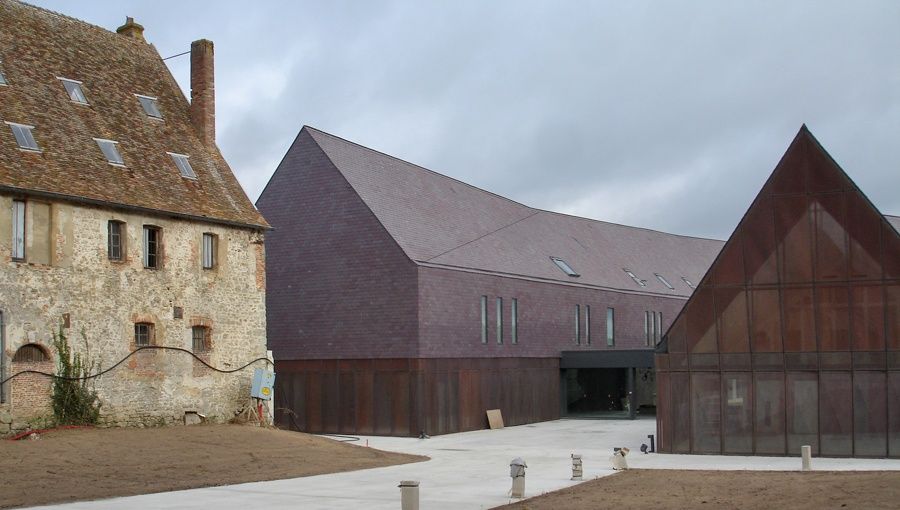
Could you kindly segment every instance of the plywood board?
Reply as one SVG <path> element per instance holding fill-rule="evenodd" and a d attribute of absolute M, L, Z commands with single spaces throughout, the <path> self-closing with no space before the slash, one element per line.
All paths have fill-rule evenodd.
<path fill-rule="evenodd" d="M 500 409 L 495 409 L 491 410 L 486 410 L 490 430 L 491 429 L 500 429 L 504 428 L 503 418 Z"/>

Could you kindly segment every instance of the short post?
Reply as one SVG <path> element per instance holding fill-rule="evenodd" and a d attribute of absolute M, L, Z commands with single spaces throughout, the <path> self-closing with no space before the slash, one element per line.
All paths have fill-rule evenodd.
<path fill-rule="evenodd" d="M 406 481 L 401 481 L 399 486 L 401 491 L 401 510 L 419 510 L 419 481 L 405 480 Z"/>
<path fill-rule="evenodd" d="M 647 436 L 650 441 L 650 444 L 649 453 L 655 453 L 655 438 L 654 434 L 651 434 Z"/>
<path fill-rule="evenodd" d="M 805 446 L 801 446 L 801 451 L 802 463 L 801 470 L 805 472 L 807 471 L 811 471 L 811 447 L 807 445 L 803 445 Z"/>
<path fill-rule="evenodd" d="M 510 462 L 510 475 L 512 479 L 512 486 L 510 492 L 510 496 L 514 498 L 524 498 L 525 483 L 524 479 L 525 475 L 525 469 L 527 465 L 523 458 L 517 457 Z"/>
<path fill-rule="evenodd" d="M 572 462 L 572 476 L 571 480 L 579 481 L 583 480 L 583 467 L 582 454 L 571 454 Z"/>

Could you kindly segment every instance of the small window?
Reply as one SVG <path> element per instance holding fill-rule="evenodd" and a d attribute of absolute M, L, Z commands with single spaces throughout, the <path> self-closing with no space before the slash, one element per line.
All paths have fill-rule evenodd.
<path fill-rule="evenodd" d="M 153 226 L 143 226 L 143 262 L 145 268 L 158 269 L 161 264 L 161 229 Z"/>
<path fill-rule="evenodd" d="M 606 326 L 607 346 L 611 347 L 615 345 L 615 315 L 614 308 L 607 308 Z"/>
<path fill-rule="evenodd" d="M 580 276 L 567 262 L 562 259 L 555 257 L 550 257 L 553 262 L 557 265 L 557 267 L 570 277 L 578 277 Z"/>
<path fill-rule="evenodd" d="M 644 325 L 645 331 L 645 345 L 648 346 L 652 345 L 651 342 L 652 333 L 651 330 L 651 311 L 645 311 Z"/>
<path fill-rule="evenodd" d="M 518 308 L 517 304 L 518 302 L 516 298 L 512 298 L 511 303 L 511 344 L 517 344 L 518 342 L 517 327 L 518 329 L 518 319 L 517 314 Z"/>
<path fill-rule="evenodd" d="M 662 275 L 658 273 L 654 273 L 657 279 L 666 286 L 669 290 L 674 290 L 674 288 Z"/>
<path fill-rule="evenodd" d="M 110 220 L 108 223 L 108 256 L 109 260 L 118 261 L 122 261 L 124 257 L 125 224 L 122 221 Z"/>
<path fill-rule="evenodd" d="M 662 315 L 660 311 L 655 314 L 655 328 L 654 326 L 655 335 L 654 342 L 655 340 L 654 346 L 660 342 L 662 335 L 662 328 L 661 330 L 662 322 Z"/>
<path fill-rule="evenodd" d="M 646 285 L 646 280 L 643 280 L 639 278 L 630 270 L 626 268 L 627 269 L 623 269 L 626 274 L 630 277 L 641 287 L 645 287 Z"/>
<path fill-rule="evenodd" d="M 11 256 L 13 260 L 25 260 L 25 224 L 26 202 L 19 200 L 12 201 L 12 251 Z"/>
<path fill-rule="evenodd" d="M 35 344 L 26 344 L 19 348 L 16 352 L 12 360 L 14 362 L 32 363 L 49 361 L 49 358 L 44 350 L 39 346 Z"/>
<path fill-rule="evenodd" d="M 488 331 L 488 305 L 487 296 L 481 296 L 480 302 L 481 318 L 481 341 L 484 345 L 487 343 Z"/>
<path fill-rule="evenodd" d="M 206 352 L 210 350 L 209 335 L 209 328 L 202 326 L 192 326 L 192 348 L 194 352 Z"/>
<path fill-rule="evenodd" d="M 574 336 L 575 344 L 579 345 L 581 344 L 580 315 L 580 305 L 576 304 L 574 310 Z"/>
<path fill-rule="evenodd" d="M 688 279 L 685 277 L 680 277 L 689 288 L 694 289 L 695 287 L 693 283 Z"/>
<path fill-rule="evenodd" d="M 158 109 L 157 98 L 143 95 L 135 94 L 141 105 L 146 115 L 149 117 L 157 119 L 163 119 L 160 110 Z"/>
<path fill-rule="evenodd" d="M 503 301 L 502 297 L 496 297 L 496 338 L 497 344 L 503 344 L 503 318 L 502 314 L 503 308 Z"/>
<path fill-rule="evenodd" d="M 97 143 L 103 154 L 111 165 L 124 166 L 124 162 L 120 153 L 117 148 L 118 142 L 110 140 L 94 138 L 95 142 Z"/>
<path fill-rule="evenodd" d="M 41 151 L 33 135 L 32 131 L 35 127 L 26 125 L 7 122 L 11 129 L 18 145 L 22 149 L 34 151 Z"/>
<path fill-rule="evenodd" d="M 217 261 L 217 235 L 209 233 L 204 233 L 202 236 L 202 247 L 201 251 L 202 265 L 203 269 L 212 269 L 216 267 Z"/>
<path fill-rule="evenodd" d="M 591 312 L 590 305 L 585 305 L 585 310 L 584 333 L 585 339 L 587 345 L 591 345 Z"/>
<path fill-rule="evenodd" d="M 183 177 L 191 179 L 195 179 L 197 178 L 189 162 L 189 156 L 179 154 L 171 153 L 167 153 L 172 157 L 182 176 Z"/>
<path fill-rule="evenodd" d="M 149 323 L 135 323 L 134 332 L 135 330 L 134 341 L 136 346 L 141 347 L 150 346 L 153 342 L 153 335 L 154 331 L 153 324 Z"/>
<path fill-rule="evenodd" d="M 87 105 L 88 103 L 82 89 L 82 82 L 60 77 L 66 91 L 71 101 L 80 104 Z"/>

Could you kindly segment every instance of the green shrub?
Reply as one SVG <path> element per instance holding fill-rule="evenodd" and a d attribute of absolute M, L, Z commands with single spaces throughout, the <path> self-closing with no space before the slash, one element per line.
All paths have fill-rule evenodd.
<path fill-rule="evenodd" d="M 54 417 L 59 425 L 89 425 L 98 423 L 100 411 L 100 403 L 94 387 L 93 379 L 86 379 L 98 370 L 100 366 L 91 359 L 89 347 L 85 333 L 81 333 L 85 343 L 85 354 L 72 352 L 65 334 L 61 327 L 58 333 L 53 335 L 53 345 L 57 352 L 58 365 L 56 377 L 53 382 L 52 403 Z"/>

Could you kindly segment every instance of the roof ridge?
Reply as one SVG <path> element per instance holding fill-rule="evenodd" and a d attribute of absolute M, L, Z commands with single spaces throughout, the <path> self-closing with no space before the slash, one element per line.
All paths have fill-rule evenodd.
<path fill-rule="evenodd" d="M 29 8 L 44 12 L 44 13 L 56 16 L 68 22 L 73 22 L 84 26 L 93 30 L 98 30 L 107 34 L 119 36 L 114 32 L 104 27 L 90 23 L 86 21 L 43 7 L 35 5 L 19 0 L 9 0 L 9 3 L 18 4 L 26 8 Z M 135 41 L 134 39 L 122 37 L 122 40 L 128 40 Z"/>
<path fill-rule="evenodd" d="M 536 209 L 530 206 L 494 192 L 484 189 L 461 180 L 438 172 L 417 164 L 358 143 L 308 125 L 304 125 L 303 127 L 341 141 L 400 162 L 435 175 L 448 180 L 456 182 L 482 193 L 493 196 L 523 207 L 530 209 Z"/>
<path fill-rule="evenodd" d="M 576 219 L 622 227 L 635 230 L 640 230 L 669 236 L 700 240 L 720 242 L 724 243 L 725 241 L 720 239 L 667 232 L 646 227 L 630 225 L 576 215 L 537 208 L 533 208 L 537 211 L 566 217 Z"/>

